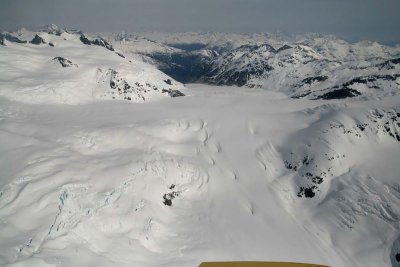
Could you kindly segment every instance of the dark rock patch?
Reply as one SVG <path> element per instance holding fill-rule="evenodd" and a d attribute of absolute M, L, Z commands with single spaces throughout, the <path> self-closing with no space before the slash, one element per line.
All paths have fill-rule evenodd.
<path fill-rule="evenodd" d="M 397 59 L 392 59 L 388 61 L 394 64 L 400 64 L 400 58 L 395 58 Z"/>
<path fill-rule="evenodd" d="M 356 90 L 348 88 L 341 88 L 343 89 L 339 89 L 331 91 L 315 98 L 316 99 L 332 100 L 333 99 L 342 99 L 355 97 L 361 95 L 361 93 Z"/>
<path fill-rule="evenodd" d="M 310 187 L 300 187 L 300 189 L 297 195 L 299 197 L 311 198 L 315 197 L 316 194 L 315 191 L 317 188 L 316 186 L 312 186 Z"/>
<path fill-rule="evenodd" d="M 304 79 L 301 83 L 304 84 L 309 84 L 309 85 L 315 82 L 322 82 L 327 80 L 328 78 L 328 76 L 317 76 L 313 77 L 309 77 Z"/>
<path fill-rule="evenodd" d="M 294 47 L 287 45 L 285 45 L 281 47 L 277 50 L 277 53 L 279 53 L 279 52 L 293 48 Z"/>
<path fill-rule="evenodd" d="M 180 192 L 178 191 L 172 191 L 172 192 L 164 194 L 163 197 L 163 204 L 167 206 L 172 206 L 172 200 L 179 196 L 180 194 Z M 175 187 L 175 185 L 173 184 L 168 188 L 171 190 L 173 190 Z"/>
<path fill-rule="evenodd" d="M 396 261 L 399 262 L 400 262 L 400 253 L 397 253 L 395 256 Z"/>
<path fill-rule="evenodd" d="M 52 60 L 57 61 L 61 64 L 62 67 L 70 67 L 75 66 L 73 67 L 78 67 L 78 65 L 77 64 L 73 64 L 72 61 L 69 60 L 65 58 L 61 57 L 56 57 Z"/>
<path fill-rule="evenodd" d="M 109 69 L 110 78 L 109 79 L 109 86 L 112 90 L 106 93 L 107 94 L 114 96 L 113 99 L 121 99 L 130 101 L 136 99 L 141 99 L 144 101 L 147 99 L 143 95 L 151 90 L 156 90 L 157 88 L 148 84 L 142 84 L 138 82 L 132 83 L 134 84 L 129 84 L 125 79 L 119 76 L 118 72 L 112 69 Z"/>
<path fill-rule="evenodd" d="M 171 79 L 166 79 L 168 80 L 164 80 L 165 83 L 169 85 L 172 85 L 172 83 Z"/>
<path fill-rule="evenodd" d="M 371 125 L 373 125 L 377 132 L 382 132 L 383 134 L 387 134 L 391 137 L 395 139 L 396 141 L 400 142 L 400 115 L 398 111 L 392 110 L 385 111 L 383 110 L 373 110 L 370 115 Z"/>
<path fill-rule="evenodd" d="M 44 44 L 46 43 L 43 38 L 36 34 L 32 40 L 31 39 L 30 43 L 33 44 L 37 45 Z"/>
<path fill-rule="evenodd" d="M 82 34 L 80 37 L 80 40 L 83 44 L 88 45 L 92 45 L 92 43 L 86 36 Z"/>
<path fill-rule="evenodd" d="M 365 131 L 365 130 L 368 125 L 369 124 L 357 124 L 357 126 L 361 131 Z"/>
<path fill-rule="evenodd" d="M 166 93 L 171 97 L 180 97 L 185 96 L 185 94 L 178 90 L 166 89 L 162 89 L 162 93 Z"/>
<path fill-rule="evenodd" d="M 114 49 L 111 44 L 110 44 L 103 39 L 99 38 L 101 39 L 96 39 L 92 41 L 92 44 L 99 46 L 105 47 L 107 49 L 111 51 L 114 51 Z"/>
<path fill-rule="evenodd" d="M 112 51 L 114 51 L 114 49 L 111 44 L 108 43 L 108 42 L 101 38 L 93 39 L 95 40 L 90 40 L 83 34 L 81 34 L 80 39 L 81 42 L 86 45 L 95 45 L 99 46 L 104 47 L 109 50 Z"/>
<path fill-rule="evenodd" d="M 6 40 L 10 42 L 17 43 L 27 43 L 27 41 L 23 41 L 16 37 L 8 33 L 0 33 L 0 45 L 6 46 L 5 42 Z"/>
<path fill-rule="evenodd" d="M 126 57 L 122 54 L 118 52 L 115 52 L 117 55 L 123 58 L 124 58 Z"/>
<path fill-rule="evenodd" d="M 297 171 L 297 166 L 293 164 L 288 161 L 285 160 L 284 162 L 285 166 L 287 169 Z"/>
<path fill-rule="evenodd" d="M 400 64 L 400 58 L 396 58 L 392 59 L 385 61 L 384 62 L 377 65 L 377 67 L 381 70 L 385 68 L 386 69 L 394 69 L 395 67 L 394 65 Z"/>
<path fill-rule="evenodd" d="M 300 94 L 294 95 L 291 96 L 291 98 L 295 99 L 299 99 L 307 96 L 311 94 L 313 92 L 311 91 L 307 91 L 309 92 L 304 92 Z"/>

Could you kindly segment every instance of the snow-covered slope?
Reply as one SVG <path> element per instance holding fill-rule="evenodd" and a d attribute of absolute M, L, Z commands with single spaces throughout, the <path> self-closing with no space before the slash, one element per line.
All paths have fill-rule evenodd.
<path fill-rule="evenodd" d="M 76 106 L 30 105 L 1 99 L 0 133 L 1 137 L 0 152 L 0 265 L 11 266 L 196 266 L 202 261 L 232 260 L 291 261 L 318 263 L 338 267 L 345 266 L 398 267 L 400 224 L 400 193 L 399 184 L 400 130 L 399 95 L 383 100 L 332 102 L 291 99 L 282 94 L 255 89 L 196 86 L 191 85 L 188 97 L 139 105 L 108 101 Z"/>
<path fill-rule="evenodd" d="M 25 30 L 21 30 L 16 33 L 2 33 L 1 37 L 2 43 L 0 47 L 0 95 L 14 100 L 32 103 L 65 103 L 70 104 L 85 103 L 100 99 L 115 99 L 139 102 L 171 96 L 182 95 L 178 90 L 185 87 L 161 72 L 153 66 L 138 59 L 126 56 L 120 51 L 115 50 L 112 45 L 100 38 L 92 38 L 77 32 L 57 31 L 53 34 L 42 32 L 35 33 Z"/>

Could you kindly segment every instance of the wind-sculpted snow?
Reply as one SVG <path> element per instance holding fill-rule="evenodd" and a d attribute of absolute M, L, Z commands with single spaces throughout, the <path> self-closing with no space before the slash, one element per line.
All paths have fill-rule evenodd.
<path fill-rule="evenodd" d="M 190 85 L 189 97 L 165 100 L 139 105 L 118 102 L 101 102 L 84 105 L 31 105 L 1 99 L 0 138 L 8 141 L 0 143 L 0 264 L 67 266 L 198 266 L 201 261 L 229 261 L 233 260 L 306 262 L 335 266 L 395 266 L 398 249 L 400 202 L 398 176 L 399 140 L 398 96 L 383 100 L 329 103 L 288 98 L 282 94 L 252 89 Z"/>
<path fill-rule="evenodd" d="M 201 138 L 195 137 L 203 131 L 203 122 L 181 122 L 168 121 L 154 124 L 123 127 L 86 132 L 69 133 L 69 137 L 62 137 L 55 140 L 37 141 L 53 147 L 30 155 L 23 170 L 18 174 L 19 178 L 10 183 L 3 185 L 0 192 L 0 212 L 3 225 L 0 234 L 3 238 L 11 234 L 16 234 L 12 241 L 29 239 L 14 247 L 14 243 L 4 244 L 0 256 L 2 264 L 28 259 L 46 248 L 57 251 L 61 249 L 68 254 L 86 244 L 87 253 L 102 254 L 110 262 L 148 264 L 147 255 L 160 260 L 162 255 L 176 256 L 181 247 L 188 246 L 185 241 L 193 233 L 192 229 L 178 226 L 183 223 L 192 221 L 195 214 L 191 207 L 201 200 L 208 189 L 209 176 L 206 170 L 196 162 L 197 150 L 192 151 L 184 143 L 190 141 L 201 145 Z M 172 190 L 179 192 L 173 200 L 173 205 L 165 206 L 163 197 Z M 23 214 L 29 214 L 29 224 L 19 218 Z M 25 231 L 33 232 L 30 236 L 26 236 Z M 21 210 L 21 214 L 15 214 L 15 210 Z M 41 211 L 34 214 L 29 213 L 36 210 Z M 67 259 L 72 265 L 73 259 Z"/>

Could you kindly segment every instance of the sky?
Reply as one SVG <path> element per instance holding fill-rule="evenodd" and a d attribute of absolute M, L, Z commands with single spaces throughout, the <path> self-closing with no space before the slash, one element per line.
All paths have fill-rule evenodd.
<path fill-rule="evenodd" d="M 53 23 L 61 27 L 86 31 L 130 32 L 147 31 L 176 32 L 196 31 L 203 32 L 215 31 L 222 32 L 254 33 L 279 31 L 290 34 L 314 32 L 325 34 L 332 34 L 350 41 L 369 40 L 389 44 L 400 43 L 400 0 L 0 0 L 0 29 L 7 30 L 15 30 L 21 27 L 25 27 L 29 29 L 37 29 L 45 25 Z"/>

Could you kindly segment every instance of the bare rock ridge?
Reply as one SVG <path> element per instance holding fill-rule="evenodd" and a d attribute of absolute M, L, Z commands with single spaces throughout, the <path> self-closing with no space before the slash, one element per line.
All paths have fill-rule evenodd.
<path fill-rule="evenodd" d="M 83 44 L 88 45 L 95 45 L 99 46 L 104 47 L 109 50 L 112 51 L 114 51 L 114 48 L 108 42 L 101 38 L 97 38 L 93 40 L 89 40 L 84 34 L 81 34 L 80 39 Z"/>
<path fill-rule="evenodd" d="M 14 43 L 27 43 L 27 41 L 20 40 L 19 38 L 9 33 L 5 32 L 1 32 L 0 35 L 0 45 L 1 45 L 5 46 L 6 45 L 5 41 L 8 41 Z"/>
<path fill-rule="evenodd" d="M 34 37 L 29 43 L 37 45 L 44 44 L 46 43 L 44 39 L 38 35 L 36 34 Z"/>
<path fill-rule="evenodd" d="M 60 63 L 62 67 L 70 67 L 75 66 L 73 67 L 78 67 L 78 65 L 77 64 L 73 64 L 72 61 L 69 60 L 65 58 L 61 57 L 56 57 L 52 60 L 59 62 Z"/>

